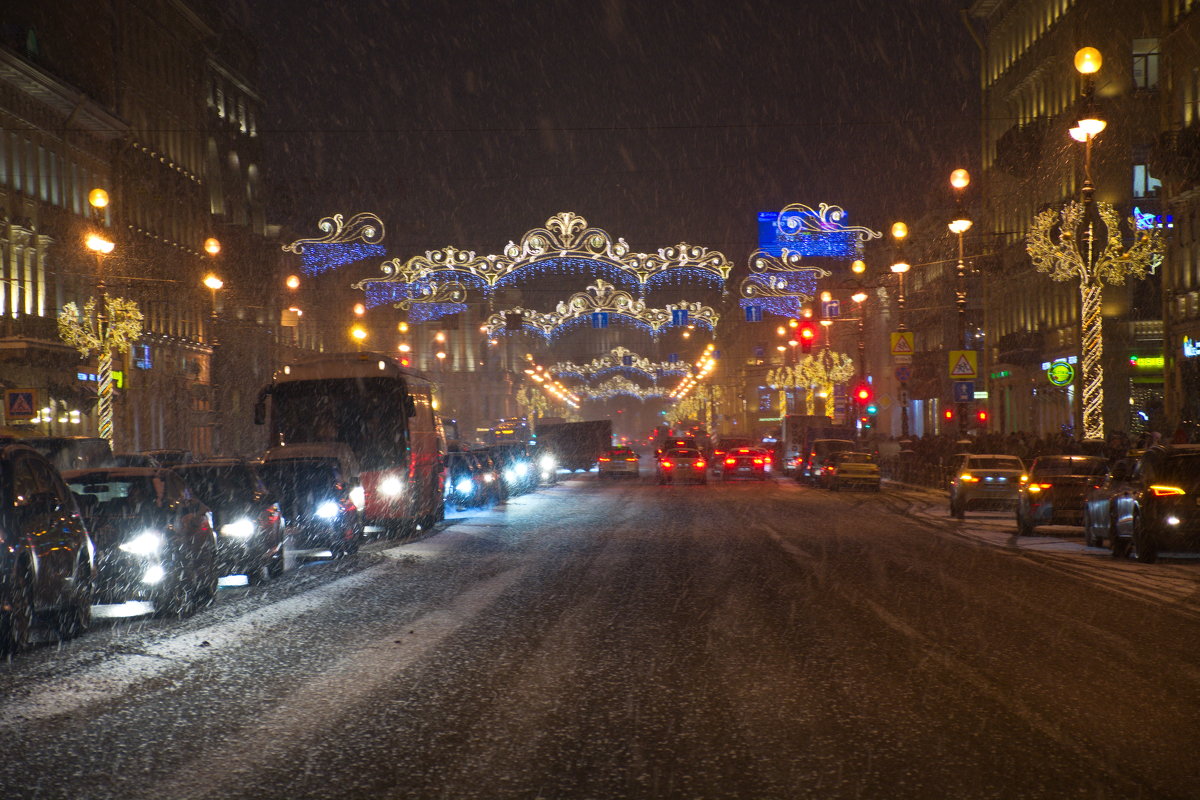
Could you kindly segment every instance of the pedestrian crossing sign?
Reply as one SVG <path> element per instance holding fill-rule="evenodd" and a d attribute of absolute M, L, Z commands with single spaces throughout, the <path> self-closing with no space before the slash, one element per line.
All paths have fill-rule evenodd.
<path fill-rule="evenodd" d="M 896 331 L 891 333 L 891 355 L 911 356 L 914 351 L 914 335 L 912 331 Z"/>
<path fill-rule="evenodd" d="M 949 355 L 948 366 L 950 379 L 963 381 L 974 381 L 978 376 L 978 352 L 973 350 L 950 350 Z"/>
<path fill-rule="evenodd" d="M 5 413 L 6 421 L 10 423 L 16 421 L 31 421 L 37 414 L 36 389 L 14 389 L 5 391 Z"/>

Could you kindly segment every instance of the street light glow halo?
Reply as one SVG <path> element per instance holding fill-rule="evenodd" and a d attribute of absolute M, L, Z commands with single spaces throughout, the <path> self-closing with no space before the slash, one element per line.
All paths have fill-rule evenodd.
<path fill-rule="evenodd" d="M 948 226 L 950 231 L 956 234 L 962 234 L 968 231 L 973 225 L 973 221 L 963 218 L 952 220 Z"/>
<path fill-rule="evenodd" d="M 890 268 L 893 273 L 902 274 L 910 270 L 910 265 L 905 262 L 898 262 L 893 264 L 892 264 Z"/>
<path fill-rule="evenodd" d="M 203 280 L 204 285 L 208 288 L 214 291 L 219 290 L 223 287 L 223 281 L 217 275 L 210 273 Z"/>
<path fill-rule="evenodd" d="M 1105 120 L 1097 118 L 1086 118 L 1078 121 L 1078 128 L 1082 130 L 1085 135 L 1089 137 L 1094 137 L 1106 129 L 1107 123 Z"/>
<path fill-rule="evenodd" d="M 950 177 L 950 182 L 953 188 L 961 190 L 967 187 L 970 182 L 970 175 L 968 171 L 960 168 L 953 171 Z"/>
<path fill-rule="evenodd" d="M 115 243 L 95 233 L 88 235 L 85 241 L 86 247 L 94 252 L 102 254 L 109 254 L 115 249 Z"/>
<path fill-rule="evenodd" d="M 1095 73 L 1101 68 L 1103 60 L 1100 52 L 1095 48 L 1090 46 L 1081 48 L 1075 53 L 1074 60 L 1074 66 L 1079 73 L 1085 75 L 1090 75 Z"/>
<path fill-rule="evenodd" d="M 93 188 L 88 195 L 88 203 L 94 208 L 99 209 L 107 207 L 109 203 L 109 196 L 105 189 L 99 188 Z"/>

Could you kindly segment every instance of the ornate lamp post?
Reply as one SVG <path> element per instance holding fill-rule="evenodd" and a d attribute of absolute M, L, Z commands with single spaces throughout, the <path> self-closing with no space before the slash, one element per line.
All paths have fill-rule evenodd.
<path fill-rule="evenodd" d="M 1121 285 L 1128 276 L 1140 279 L 1162 259 L 1165 246 L 1158 229 L 1143 230 L 1130 248 L 1124 250 L 1117 212 L 1111 204 L 1095 201 L 1091 172 L 1092 139 L 1106 128 L 1106 123 L 1095 114 L 1093 76 L 1102 63 L 1099 52 L 1089 47 L 1076 52 L 1075 67 L 1085 78 L 1085 113 L 1071 133 L 1072 137 L 1085 145 L 1082 203 L 1070 201 L 1060 210 L 1050 209 L 1037 214 L 1027 240 L 1027 251 L 1034 266 L 1057 281 L 1078 280 L 1080 291 L 1080 314 L 1082 361 L 1082 432 L 1085 439 L 1104 438 L 1102 353 L 1103 335 L 1101 311 L 1102 292 L 1104 284 Z M 1128 225 L 1137 232 L 1131 217 Z"/>
<path fill-rule="evenodd" d="M 897 298 L 897 325 L 898 331 L 903 332 L 907 331 L 904 314 L 905 304 L 904 276 L 910 270 L 910 265 L 902 260 L 898 260 L 890 266 L 890 271 L 898 275 L 899 287 Z M 901 435 L 903 439 L 907 439 L 909 435 L 909 422 L 907 381 L 900 381 L 901 415 Z M 897 222 L 892 225 L 891 233 L 898 249 L 908 233 L 907 225 L 903 222 Z"/>
<path fill-rule="evenodd" d="M 967 304 L 967 288 L 963 236 L 973 225 L 972 221 L 964 216 L 961 211 L 962 192 L 970 183 L 970 173 L 964 169 L 956 169 L 951 173 L 950 180 L 951 186 L 955 190 L 957 215 L 948 225 L 950 231 L 958 236 L 958 258 L 956 268 L 956 285 L 955 292 L 957 311 L 957 333 L 959 347 L 965 350 L 974 350 L 973 344 L 968 341 L 968 334 L 966 314 Z M 967 404 L 965 400 L 958 400 L 957 407 L 958 427 L 960 438 L 966 437 L 967 418 Z"/>
<path fill-rule="evenodd" d="M 209 273 L 203 280 L 203 285 L 211 291 L 211 307 L 209 328 L 210 362 L 209 375 L 212 397 L 211 407 L 213 440 L 211 446 L 214 455 L 220 452 L 220 436 L 221 422 L 220 417 L 219 386 L 217 378 L 217 356 L 219 345 L 218 337 L 216 332 L 218 319 L 217 304 L 217 291 L 223 288 L 223 282 L 215 273 Z M 220 250 L 219 242 L 211 237 L 205 243 L 205 249 L 211 257 L 217 255 Z"/>

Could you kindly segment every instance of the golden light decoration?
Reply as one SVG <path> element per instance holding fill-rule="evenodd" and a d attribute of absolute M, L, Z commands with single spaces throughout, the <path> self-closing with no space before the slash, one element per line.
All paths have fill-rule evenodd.
<path fill-rule="evenodd" d="M 664 375 L 674 375 L 685 371 L 685 366 L 671 362 L 653 362 L 624 347 L 619 346 L 614 348 L 607 354 L 596 358 L 585 364 L 579 364 L 572 362 L 558 362 L 549 367 L 549 372 L 557 378 L 575 377 L 585 381 L 613 372 L 634 372 L 643 374 L 650 378 L 656 377 L 660 372 Z M 707 352 L 711 352 L 714 346 L 709 344 Z"/>

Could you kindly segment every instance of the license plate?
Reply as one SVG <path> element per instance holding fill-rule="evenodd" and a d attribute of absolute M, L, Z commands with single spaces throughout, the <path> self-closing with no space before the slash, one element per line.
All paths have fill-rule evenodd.
<path fill-rule="evenodd" d="M 739 467 L 738 470 L 740 472 L 748 472 L 752 471 L 752 467 Z"/>

